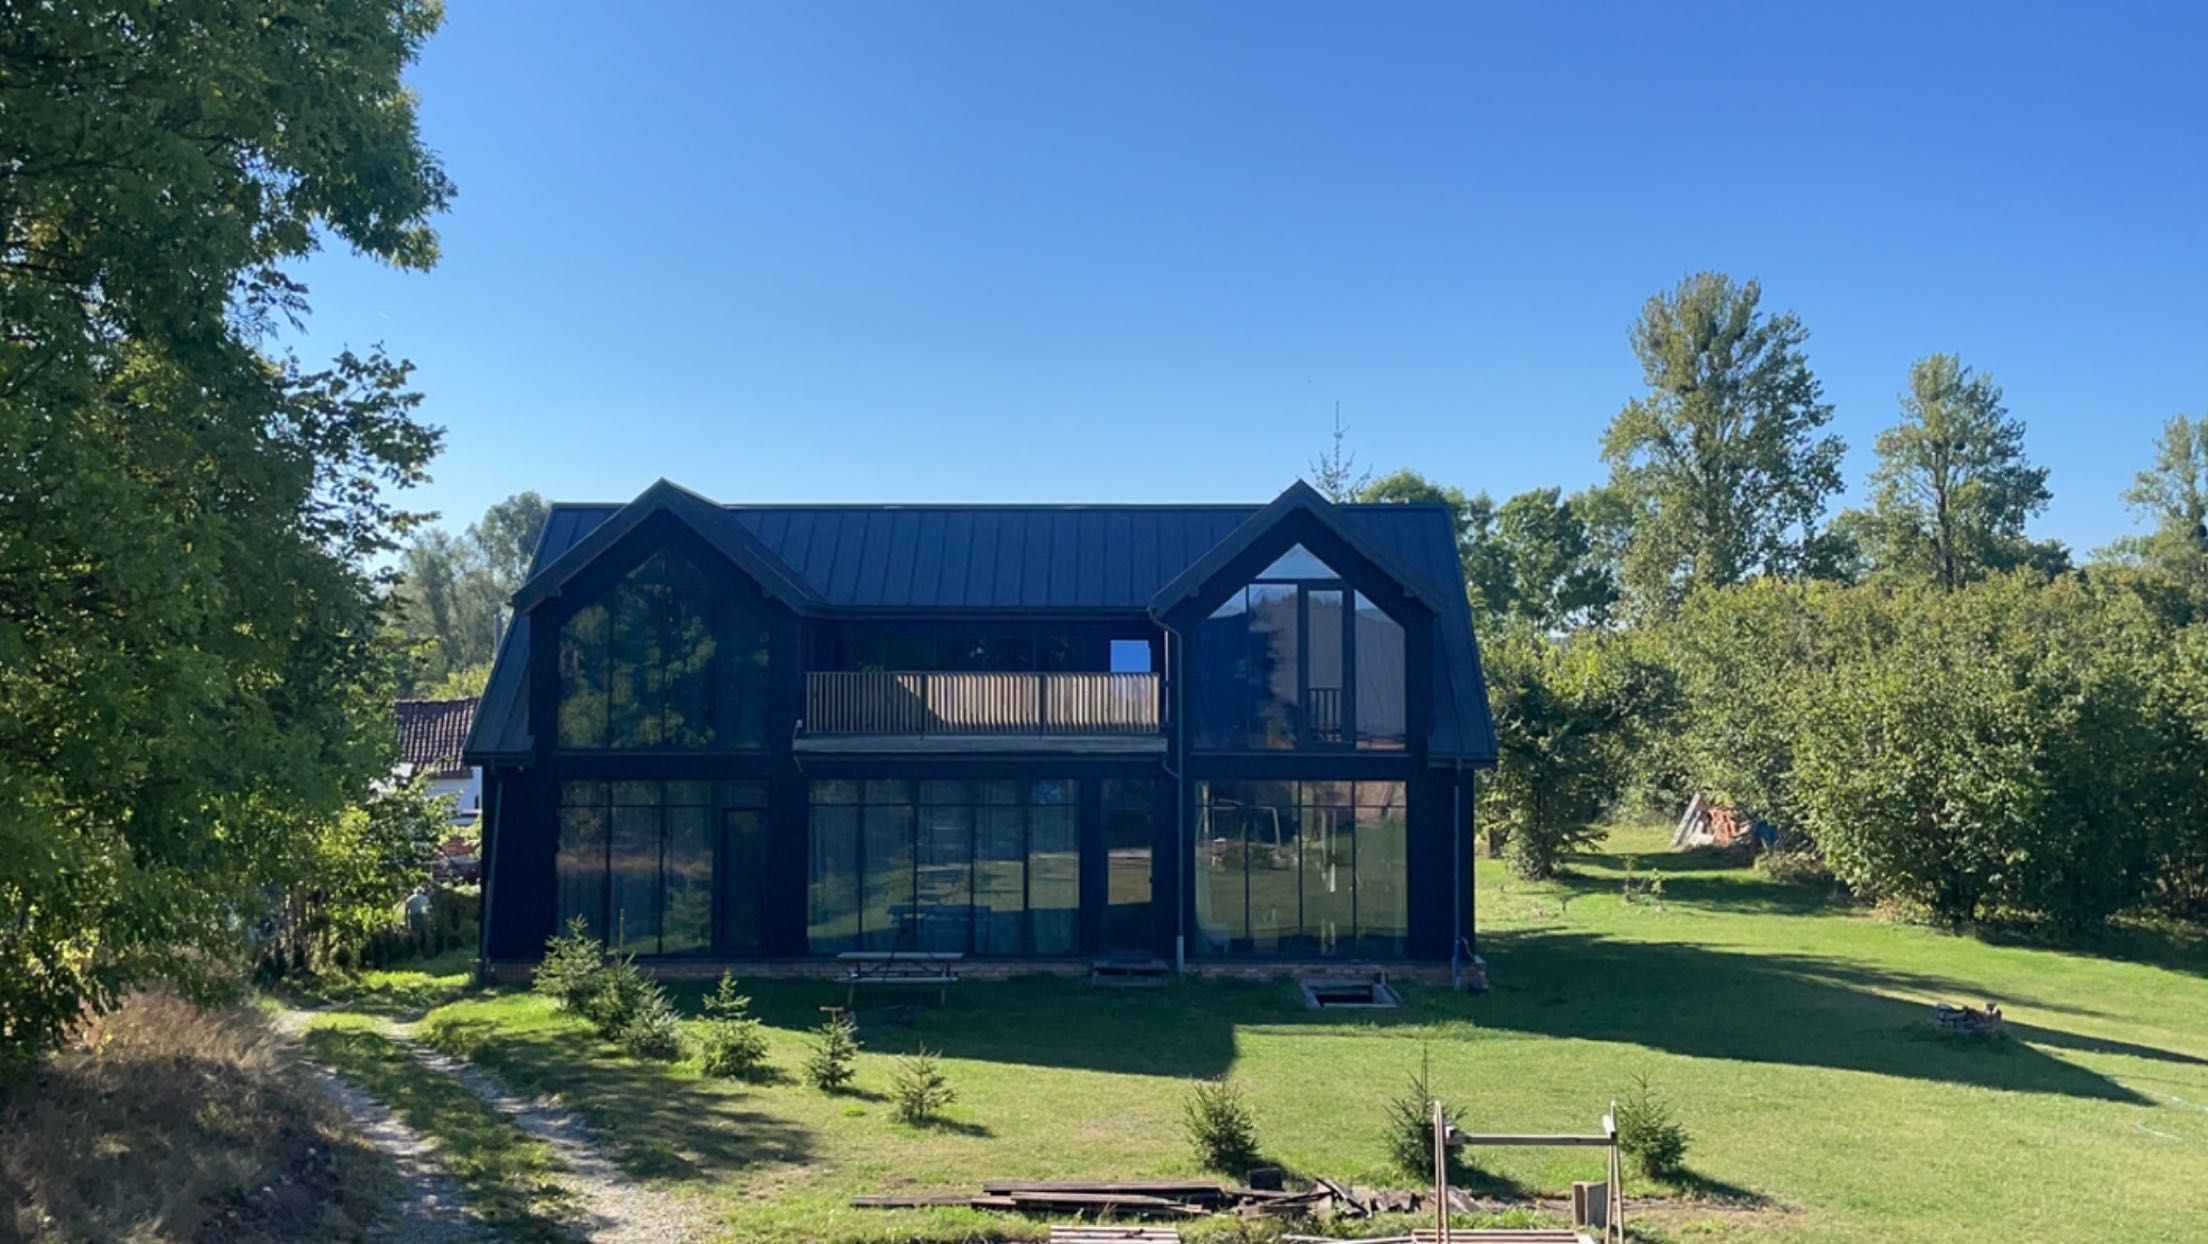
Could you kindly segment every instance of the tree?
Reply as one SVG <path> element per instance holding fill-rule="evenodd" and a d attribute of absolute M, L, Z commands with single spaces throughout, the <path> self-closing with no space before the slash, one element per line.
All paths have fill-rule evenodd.
<path fill-rule="evenodd" d="M 1331 449 L 1310 463 L 1313 486 L 1330 501 L 1338 503 L 1353 500 L 1371 483 L 1370 471 L 1358 470 L 1355 454 L 1347 449 L 1346 440 L 1348 429 L 1341 424 L 1338 404 L 1334 416 Z"/>
<path fill-rule="evenodd" d="M 1590 631 L 1559 642 L 1520 622 L 1489 638 L 1483 646 L 1500 759 L 1496 774 L 1480 788 L 1480 815 L 1488 830 L 1491 855 L 1500 849 L 1517 875 L 1533 880 L 1550 877 L 1564 853 L 1602 837 L 1600 818 L 1623 788 L 1639 738 L 1656 729 L 1670 710 L 1672 695 L 1668 672 L 1639 659 L 1633 647 L 1616 635 Z"/>
<path fill-rule="evenodd" d="M 2208 586 L 2208 415 L 2196 420 L 2180 414 L 2168 421 L 2156 442 L 2154 464 L 2138 473 L 2123 497 L 2127 504 L 2153 527 L 2147 535 L 2130 539 L 2119 546 L 2119 550 L 2133 555 L 2150 567 L 2190 586 Z"/>
<path fill-rule="evenodd" d="M 1496 514 L 1495 541 L 1509 573 L 1510 612 L 1547 631 L 1554 632 L 1604 620 L 1617 595 L 1615 581 L 1600 555 L 1577 498 L 1564 499 L 1559 488 L 1535 489 L 1510 498 Z"/>
<path fill-rule="evenodd" d="M 1814 568 L 1819 522 L 1828 499 L 1840 489 L 1841 440 L 1819 433 L 1833 415 L 1801 349 L 1808 334 L 1793 314 L 1764 315 L 1757 281 L 1739 285 L 1721 274 L 1701 273 L 1650 299 L 1630 339 L 1650 392 L 1626 405 L 1606 432 L 1601 456 L 1612 468 L 1611 486 L 1633 515 L 1623 577 L 1643 607 L 1667 608 L 1698 586 L 1734 584 L 1755 573 L 1798 575 Z"/>
<path fill-rule="evenodd" d="M 428 267 L 437 251 L 428 223 L 452 188 L 421 140 L 401 73 L 439 21 L 435 7 L 406 0 L 320 0 L 253 15 L 203 0 L 154 5 L 89 2 L 7 7 L 0 20 L 0 476 L 0 910 L 0 1064 L 31 1056 L 80 1016 L 152 975 L 191 986 L 243 960 L 243 936 L 305 843 L 363 800 L 390 762 L 386 649 L 377 640 L 380 586 L 371 569 L 413 522 L 386 494 L 420 480 L 438 434 L 416 422 L 405 363 L 347 352 L 323 368 L 262 352 L 268 327 L 306 315 L 305 291 L 284 269 L 328 238 L 401 267 Z"/>
<path fill-rule="evenodd" d="M 466 537 L 479 553 L 502 602 L 520 588 L 527 577 L 530 561 L 549 515 L 549 507 L 542 496 L 534 491 L 524 491 L 493 504 L 478 522 L 469 526 Z"/>
<path fill-rule="evenodd" d="M 495 504 L 459 539 L 442 530 L 425 531 L 403 552 L 396 624 L 400 637 L 414 647 L 402 690 L 409 694 L 430 694 L 425 688 L 439 688 L 433 698 L 488 677 L 509 599 L 521 586 L 550 509 L 538 494 L 524 491 Z"/>
<path fill-rule="evenodd" d="M 1887 578 L 1930 580 L 1949 591 L 1999 570 L 2049 562 L 2060 548 L 2034 544 L 2023 534 L 2026 521 L 2043 510 L 2049 500 L 2046 469 L 2029 466 L 2023 451 L 2024 424 L 2009 415 L 1993 377 L 1966 367 L 1955 355 L 1935 354 L 1912 365 L 1908 392 L 1901 397 L 1902 421 L 1877 439 L 1878 463 L 1870 478 L 1870 508 L 1851 522 L 1868 572 Z"/>

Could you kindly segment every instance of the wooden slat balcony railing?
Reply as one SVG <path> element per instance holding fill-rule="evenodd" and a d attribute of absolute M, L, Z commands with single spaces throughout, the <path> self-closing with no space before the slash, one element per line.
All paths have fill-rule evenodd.
<path fill-rule="evenodd" d="M 997 673 L 872 671 L 807 673 L 804 730 L 808 735 L 1146 735 L 1160 732 L 1159 683 L 1155 673 Z"/>

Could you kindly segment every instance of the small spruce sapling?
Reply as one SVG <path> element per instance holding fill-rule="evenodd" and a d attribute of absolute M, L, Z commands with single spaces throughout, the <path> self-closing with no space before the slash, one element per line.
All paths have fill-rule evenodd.
<path fill-rule="evenodd" d="M 838 1093 L 848 1088 L 855 1076 L 856 1057 L 861 1047 L 855 1021 L 846 1013 L 840 1011 L 829 1016 L 813 1033 L 811 1048 L 803 1067 L 804 1081 L 823 1092 Z"/>
<path fill-rule="evenodd" d="M 750 1011 L 751 999 L 736 992 L 736 983 L 732 975 L 724 971 L 715 990 L 705 1000 L 707 1016 L 700 1035 L 701 1068 L 707 1075 L 735 1078 L 755 1078 L 765 1069 L 769 1046 L 763 1025 Z"/>
<path fill-rule="evenodd" d="M 940 1066 L 936 1055 L 923 1046 L 913 1054 L 900 1059 L 892 1080 L 890 1092 L 895 1115 L 902 1122 L 916 1126 L 932 1123 L 957 1096 Z"/>

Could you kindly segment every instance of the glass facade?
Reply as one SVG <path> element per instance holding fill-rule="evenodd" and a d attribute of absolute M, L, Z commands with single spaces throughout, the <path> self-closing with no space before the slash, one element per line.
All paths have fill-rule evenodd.
<path fill-rule="evenodd" d="M 1356 956 L 1397 957 L 1403 955 L 1408 931 L 1407 882 L 1407 819 L 1401 782 L 1315 782 L 1217 781 L 1199 783 L 1199 819 L 1194 841 L 1196 952 L 1208 955 Z"/>
<path fill-rule="evenodd" d="M 580 915 L 589 930 L 617 948 L 648 955 L 704 954 L 715 948 L 715 906 L 722 907 L 730 947 L 739 950 L 758 946 L 757 863 L 742 868 L 717 845 L 716 818 L 747 812 L 756 818 L 766 802 L 762 783 L 652 782 L 584 782 L 561 783 L 555 868 L 561 925 Z M 716 890 L 743 891 L 749 887 L 750 901 L 715 903 Z"/>
<path fill-rule="evenodd" d="M 811 783 L 807 943 L 816 954 L 856 950 L 935 950 L 990 955 L 1072 955 L 1079 943 L 1078 785 L 1070 781 L 843 781 Z"/>
<path fill-rule="evenodd" d="M 1404 746 L 1406 705 L 1404 629 L 1367 597 L 1350 593 L 1338 575 L 1299 544 L 1249 584 L 1233 594 L 1196 628 L 1193 646 L 1195 670 L 1195 746 L 1214 750 L 1391 749 Z"/>
<path fill-rule="evenodd" d="M 559 702 L 557 726 L 558 746 L 579 749 L 750 749 L 764 746 L 769 640 L 763 604 L 722 576 L 710 575 L 674 549 L 660 549 L 561 625 L 558 638 Z"/>

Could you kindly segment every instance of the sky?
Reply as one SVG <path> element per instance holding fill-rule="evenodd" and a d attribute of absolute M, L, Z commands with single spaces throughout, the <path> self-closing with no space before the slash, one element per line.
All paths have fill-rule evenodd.
<path fill-rule="evenodd" d="M 1800 316 L 1858 496 L 1913 359 L 1944 350 L 1998 379 L 2055 496 L 2033 531 L 2088 551 L 2133 528 L 2119 496 L 2170 415 L 2208 413 L 2207 5 L 1857 4 L 534 3 L 461 0 L 411 73 L 425 138 L 459 186 L 433 272 L 403 274 L 333 250 L 304 265 L 315 314 L 294 347 L 309 359 L 377 342 L 417 363 L 424 417 L 447 430 L 434 481 L 411 500 L 461 527 L 498 498 L 530 488 L 558 500 L 624 500 L 662 476 L 721 501 L 1264 501 L 1311 467 L 1340 415 L 1360 464 L 1496 494 L 1599 482 L 1601 431 L 1643 384 L 1627 338 L 1644 300 L 1700 269 L 1761 280 L 1766 308 Z"/>

